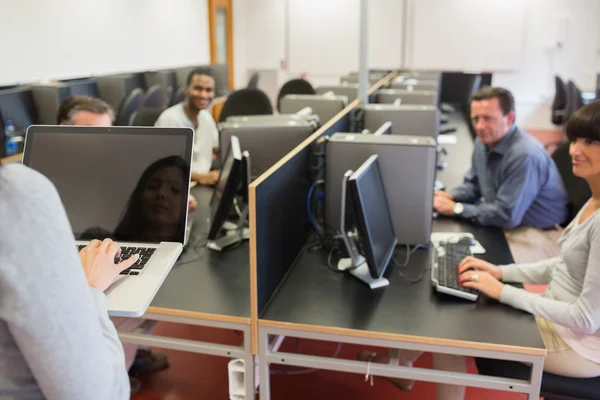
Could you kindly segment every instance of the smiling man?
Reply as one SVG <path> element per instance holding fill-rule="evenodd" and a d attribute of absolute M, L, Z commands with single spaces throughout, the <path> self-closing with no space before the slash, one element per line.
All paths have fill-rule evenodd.
<path fill-rule="evenodd" d="M 434 207 L 440 214 L 465 219 L 482 226 L 496 226 L 510 231 L 507 235 L 514 258 L 520 258 L 516 253 L 528 253 L 515 251 L 511 243 L 511 231 L 513 241 L 534 242 L 538 241 L 534 231 L 543 233 L 552 231 L 567 218 L 567 195 L 556 165 L 538 141 L 515 125 L 514 98 L 508 90 L 501 88 L 484 87 L 471 97 L 471 121 L 477 135 L 472 156 L 472 167 L 465 176 L 464 183 L 448 192 L 436 190 L 434 198 Z M 552 234 L 547 243 L 555 247 L 555 239 Z M 512 232 L 517 227 L 524 228 Z M 549 254 L 542 252 L 543 257 Z"/>
<path fill-rule="evenodd" d="M 192 180 L 197 182 L 201 185 L 214 185 L 218 179 L 218 171 L 211 169 L 213 153 L 218 147 L 218 130 L 215 122 L 208 109 L 214 97 L 215 87 L 215 81 L 206 68 L 196 68 L 189 73 L 186 83 L 184 101 L 165 110 L 156 121 L 155 126 L 166 127 L 189 127 L 194 129 L 195 133 L 194 151 L 192 169 Z"/>

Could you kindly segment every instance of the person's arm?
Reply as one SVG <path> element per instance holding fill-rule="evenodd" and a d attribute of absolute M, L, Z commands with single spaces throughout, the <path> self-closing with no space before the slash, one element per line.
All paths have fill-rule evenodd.
<path fill-rule="evenodd" d="M 561 256 L 555 257 L 533 263 L 521 264 L 511 264 L 498 266 L 502 272 L 502 281 L 507 282 L 523 283 L 542 284 L 546 284 L 550 282 L 553 271 L 557 264 L 564 262 Z"/>
<path fill-rule="evenodd" d="M 567 327 L 576 332 L 587 334 L 595 334 L 600 327 L 600 278 L 600 235 L 594 229 L 590 235 L 590 252 L 588 256 L 586 269 L 582 289 L 578 298 L 574 301 L 567 302 L 544 297 L 507 285 L 502 289 L 500 301 L 519 309 L 526 311 L 560 325 Z"/>
<path fill-rule="evenodd" d="M 523 155 L 507 163 L 502 182 L 496 193 L 496 198 L 494 202 L 483 202 L 479 204 L 464 204 L 464 210 L 460 216 L 482 226 L 494 226 L 506 229 L 511 229 L 520 225 L 525 213 L 538 194 L 542 184 L 537 163 L 533 157 Z"/>
<path fill-rule="evenodd" d="M 0 219 L 2 223 L 2 259 L 6 261 L 0 265 L 0 301 L 3 305 L 2 316 L 46 399 L 112 400 L 129 398 L 129 382 L 125 366 L 123 349 L 114 326 L 107 315 L 107 299 L 103 292 L 89 287 L 75 244 L 67 217 L 56 190 L 48 180 L 20 165 L 20 170 L 11 171 L 9 179 L 2 170 L 0 205 Z"/>
<path fill-rule="evenodd" d="M 464 178 L 463 184 L 457 187 L 453 188 L 450 192 L 454 201 L 459 202 L 465 202 L 467 203 L 472 202 L 480 198 L 481 194 L 477 176 L 473 167 L 467 173 Z"/>

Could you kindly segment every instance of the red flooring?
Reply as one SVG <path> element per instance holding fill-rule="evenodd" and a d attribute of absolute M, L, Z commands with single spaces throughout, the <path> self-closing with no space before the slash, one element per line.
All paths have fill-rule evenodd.
<path fill-rule="evenodd" d="M 159 349 L 154 350 L 168 354 L 171 366 L 168 370 L 142 377 L 143 389 L 131 400 L 165 400 L 228 399 L 227 364 L 229 360 L 224 358 Z M 415 400 L 434 399 L 435 385 L 418 381 L 411 392 L 402 392 L 383 380 L 375 379 L 373 388 L 361 375 L 324 371 L 319 371 L 311 374 L 295 376 L 272 375 L 271 380 L 272 400 L 298 400 L 303 399 L 318 400 L 333 399 L 356 400 L 392 400 L 396 399 Z M 230 344 L 240 343 L 240 338 L 232 332 L 166 323 L 158 323 L 154 333 L 161 335 L 173 335 L 181 338 L 198 339 Z M 526 399 L 524 395 L 473 388 L 468 388 L 466 400 L 497 400 Z M 334 352 L 335 348 L 330 344 L 302 341 L 303 350 L 317 353 L 327 353 Z M 528 131 L 544 144 L 561 139 L 561 131 Z M 345 345 L 339 357 L 352 358 L 360 348 L 356 346 Z M 424 355 L 415 366 L 424 367 L 431 367 L 431 355 Z M 475 372 L 475 365 L 470 361 L 470 372 Z"/>
<path fill-rule="evenodd" d="M 143 390 L 131 398 L 134 400 L 181 400 L 204 399 L 228 399 L 227 364 L 229 360 L 224 358 L 160 349 L 153 350 L 169 355 L 171 366 L 168 370 L 142 377 Z M 373 388 L 369 383 L 364 381 L 364 375 L 351 374 L 325 371 L 319 371 L 311 374 L 295 376 L 271 375 L 271 392 L 273 400 L 296 400 L 305 399 L 318 400 L 333 399 L 356 400 L 391 400 L 396 399 L 419 400 L 434 399 L 435 385 L 418 381 L 411 392 L 401 392 L 384 380 L 375 379 Z M 234 344 L 239 343 L 240 338 L 232 332 L 167 323 L 158 323 L 155 329 L 155 334 L 176 336 L 181 338 L 198 339 Z M 466 400 L 497 400 L 526 399 L 524 395 L 473 388 L 468 388 Z M 302 341 L 302 352 L 314 354 L 332 354 L 335 350 L 335 345 L 309 341 Z M 360 348 L 352 345 L 343 345 L 340 358 L 353 358 Z M 419 367 L 431 367 L 431 355 L 425 355 L 415 365 Z M 475 365 L 470 360 L 470 372 L 475 372 Z"/>

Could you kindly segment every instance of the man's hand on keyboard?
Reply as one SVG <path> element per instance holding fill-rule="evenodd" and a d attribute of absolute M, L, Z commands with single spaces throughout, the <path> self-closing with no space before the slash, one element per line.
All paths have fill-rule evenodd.
<path fill-rule="evenodd" d="M 138 260 L 139 256 L 135 254 L 118 264 L 114 262 L 116 257 L 120 256 L 121 249 L 119 244 L 110 239 L 106 239 L 103 241 L 93 240 L 84 248 L 80 251 L 79 255 L 90 287 L 103 291 L 107 289 L 118 275 L 124 270 L 132 266 Z"/>
<path fill-rule="evenodd" d="M 502 280 L 502 270 L 497 266 L 493 264 L 488 262 L 471 256 L 466 256 L 460 263 L 458 267 L 458 273 L 461 274 L 469 270 L 476 270 L 488 272 L 491 275 L 496 279 L 500 281 Z"/>
<path fill-rule="evenodd" d="M 480 270 L 472 270 L 472 269 L 460 275 L 458 279 L 461 285 L 465 287 L 476 289 L 494 299 L 499 300 L 501 295 L 504 284 L 502 283 L 488 272 Z"/>

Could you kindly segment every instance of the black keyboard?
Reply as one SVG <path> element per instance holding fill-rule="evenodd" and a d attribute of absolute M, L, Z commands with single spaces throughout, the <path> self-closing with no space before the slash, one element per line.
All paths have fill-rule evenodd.
<path fill-rule="evenodd" d="M 139 254 L 139 258 L 137 262 L 127 269 L 121 272 L 121 275 L 140 275 L 147 264 L 155 252 L 157 248 L 139 247 L 130 247 L 122 246 L 121 249 L 121 254 L 119 258 L 115 258 L 114 262 L 117 263 L 121 262 L 127 259 L 134 254 Z M 81 251 L 86 245 L 78 245 L 78 251 Z"/>
<path fill-rule="evenodd" d="M 469 245 L 453 243 L 442 242 L 438 244 L 436 253 L 433 260 L 432 279 L 438 291 L 459 297 L 471 300 L 476 300 L 479 293 L 476 289 L 462 287 L 458 281 L 458 266 L 465 257 L 472 255 Z"/>

